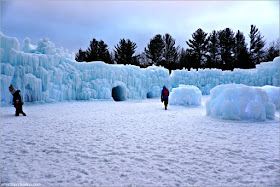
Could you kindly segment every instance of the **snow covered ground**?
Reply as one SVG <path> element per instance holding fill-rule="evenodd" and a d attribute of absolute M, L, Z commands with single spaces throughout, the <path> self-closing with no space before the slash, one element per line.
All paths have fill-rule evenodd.
<path fill-rule="evenodd" d="M 14 117 L 15 109 L 11 106 L 1 108 L 1 177 L 2 183 L 39 183 L 43 186 L 126 186 L 130 185 L 137 186 L 238 186 L 259 186 L 280 185 L 279 177 L 279 110 L 277 110 L 275 119 L 262 122 L 224 120 L 206 116 L 205 102 L 211 97 L 202 95 L 202 106 L 183 106 L 171 105 L 166 112 L 160 99 L 132 100 L 122 102 L 94 100 L 90 101 L 78 101 L 47 104 L 41 104 L 23 105 L 27 116 Z"/>

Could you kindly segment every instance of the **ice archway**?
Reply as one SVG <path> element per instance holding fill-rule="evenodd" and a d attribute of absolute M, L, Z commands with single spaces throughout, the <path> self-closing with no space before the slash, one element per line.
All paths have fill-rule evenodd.
<path fill-rule="evenodd" d="M 120 82 L 118 82 L 114 84 L 112 90 L 112 98 L 116 101 L 125 101 L 127 98 L 127 89 L 124 83 Z"/>

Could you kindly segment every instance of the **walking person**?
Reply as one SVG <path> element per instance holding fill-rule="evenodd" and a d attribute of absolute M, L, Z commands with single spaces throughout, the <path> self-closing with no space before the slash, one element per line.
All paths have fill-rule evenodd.
<path fill-rule="evenodd" d="M 25 103 L 21 100 L 20 91 L 21 90 L 17 90 L 13 87 L 12 83 L 9 88 L 10 93 L 13 95 L 13 104 L 16 109 L 16 114 L 14 115 L 19 116 L 20 113 L 24 114 L 22 115 L 25 116 L 27 115 L 23 112 L 22 107 L 22 105 Z"/>
<path fill-rule="evenodd" d="M 164 84 L 161 94 L 161 102 L 164 102 L 165 110 L 167 110 L 168 100 L 169 95 L 169 91 Z"/>

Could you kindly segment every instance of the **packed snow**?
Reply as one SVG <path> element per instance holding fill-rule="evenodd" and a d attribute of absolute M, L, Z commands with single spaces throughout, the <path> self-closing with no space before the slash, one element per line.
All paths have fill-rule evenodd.
<path fill-rule="evenodd" d="M 265 85 L 270 85 L 279 87 L 279 67 L 280 57 L 275 58 L 272 62 L 265 62 L 257 65 L 256 69 L 245 70 L 241 69 L 235 69 L 232 71 L 223 71 L 218 69 L 180 70 L 175 70 L 169 77 L 169 71 L 162 67 L 158 67 L 154 66 L 144 69 L 131 65 L 109 65 L 102 62 L 79 63 L 74 60 L 74 54 L 68 54 L 68 51 L 61 48 L 56 48 L 54 43 L 46 38 L 40 40 L 37 45 L 31 44 L 30 38 L 26 38 L 21 46 L 17 38 L 6 36 L 0 33 L 1 47 L 1 104 L 6 105 L 11 104 L 12 96 L 9 92 L 8 88 L 11 83 L 15 88 L 21 90 L 22 97 L 24 102 L 59 102 L 67 100 L 80 100 L 103 99 L 113 100 L 112 94 L 114 88 L 119 88 L 118 94 L 123 98 L 130 99 L 142 99 L 160 97 L 160 92 L 163 84 L 171 91 L 179 86 L 179 84 L 192 85 L 197 87 L 201 90 L 202 94 L 209 94 L 211 89 L 218 85 L 231 83 L 242 84 L 261 87 Z M 120 83 L 122 82 L 121 86 L 114 86 Z M 121 92 L 126 90 L 126 94 Z"/>
<path fill-rule="evenodd" d="M 238 120 L 253 120 L 262 121 L 268 119 L 274 119 L 275 113 L 275 105 L 272 103 L 267 94 L 264 90 L 260 88 L 256 88 L 240 84 L 228 84 L 222 85 L 217 86 L 210 91 L 211 98 L 206 104 L 206 110 L 208 115 L 216 117 L 222 117 L 223 119 Z"/>
<path fill-rule="evenodd" d="M 171 93 L 170 94 L 170 105 L 199 105 L 201 104 L 201 100 L 202 94 L 200 90 L 200 89 L 195 86 L 191 85 L 179 85 L 179 87 L 177 88 L 173 88 Z"/>
<path fill-rule="evenodd" d="M 268 120 L 260 122 L 221 120 L 206 115 L 205 103 L 211 96 L 202 96 L 201 106 L 191 107 L 170 105 L 166 111 L 159 98 L 140 100 L 128 100 L 121 102 L 110 100 L 74 101 L 46 104 L 25 104 L 23 109 L 27 116 L 14 117 L 15 110 L 13 106 L 1 107 L 1 183 L 16 183 L 41 184 L 41 186 L 276 186 L 280 186 L 279 151 L 279 110 L 274 120 Z"/>

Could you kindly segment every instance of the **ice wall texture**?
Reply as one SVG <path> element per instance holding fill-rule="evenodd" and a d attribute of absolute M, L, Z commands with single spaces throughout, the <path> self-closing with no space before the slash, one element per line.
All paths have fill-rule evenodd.
<path fill-rule="evenodd" d="M 261 87 L 265 85 L 270 85 L 274 86 L 279 87 L 279 71 L 280 67 L 279 65 L 280 61 L 280 57 L 276 57 L 272 62 L 264 62 L 260 64 L 256 65 L 256 69 L 235 69 L 232 71 L 223 71 L 219 69 L 199 69 L 198 71 L 194 70 L 189 71 L 187 70 L 175 70 L 170 78 L 170 82 L 172 83 L 172 87 L 178 87 L 179 84 L 191 85 L 195 85 L 201 90 L 203 95 L 207 95 L 210 94 L 210 90 L 216 86 L 222 84 L 231 84 L 229 83 L 244 84 L 250 86 L 259 86 Z"/>
<path fill-rule="evenodd" d="M 112 99 L 112 89 L 118 85 L 127 93 L 119 93 L 130 99 L 142 99 L 147 98 L 147 93 L 152 92 L 155 98 L 160 96 L 160 88 L 164 85 L 170 87 L 168 70 L 163 68 L 155 67 L 150 67 L 146 69 L 142 69 L 138 67 L 130 65 L 126 66 L 122 65 L 109 65 L 102 62 L 83 63 L 79 63 L 74 60 L 74 55 L 70 55 L 61 48 L 55 48 L 55 45 L 47 39 L 43 39 L 39 41 L 37 46 L 30 44 L 30 39 L 26 38 L 23 43 L 22 48 L 16 38 L 6 36 L 1 33 L 1 104 L 7 104 L 12 102 L 12 96 L 9 92 L 8 87 L 12 83 L 16 89 L 21 90 L 21 95 L 25 102 L 30 102 L 41 101 L 46 102 L 70 100 L 108 99 Z"/>
<path fill-rule="evenodd" d="M 234 120 L 249 120 L 262 121 L 268 119 L 274 119 L 275 115 L 275 106 L 272 100 L 268 96 L 268 95 L 264 89 L 245 85 L 241 84 L 228 84 L 224 85 L 219 85 L 212 89 L 210 92 L 211 99 L 206 102 L 206 114 L 210 116 L 217 117 L 222 117 L 223 119 Z"/>
<path fill-rule="evenodd" d="M 279 86 L 279 66 L 280 58 L 275 58 L 273 62 L 260 63 L 256 69 L 246 70 L 236 69 L 233 71 L 222 71 L 217 69 L 193 70 L 189 71 L 185 70 L 176 70 L 169 76 L 168 70 L 164 68 L 155 66 L 144 69 L 130 65 L 109 65 L 102 62 L 83 63 L 79 63 L 74 60 L 74 54 L 70 54 L 62 48 L 56 48 L 54 44 L 46 38 L 39 41 L 37 45 L 32 45 L 30 39 L 26 38 L 21 46 L 16 38 L 6 36 L 1 33 L 1 104 L 11 104 L 12 96 L 9 92 L 8 87 L 12 83 L 16 89 L 20 89 L 24 102 L 33 102 L 40 101 L 47 102 L 71 100 L 108 99 L 112 99 L 112 89 L 118 84 L 123 83 L 127 91 L 126 96 L 129 99 L 144 99 L 149 95 L 153 97 L 159 97 L 161 92 L 162 86 L 165 85 L 171 91 L 180 84 L 193 85 L 199 88 L 203 94 L 209 94 L 211 89 L 217 85 L 231 83 L 240 83 L 252 86 L 261 86 L 268 85 Z"/>

